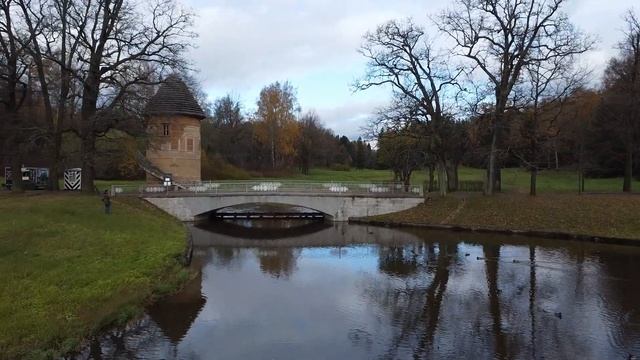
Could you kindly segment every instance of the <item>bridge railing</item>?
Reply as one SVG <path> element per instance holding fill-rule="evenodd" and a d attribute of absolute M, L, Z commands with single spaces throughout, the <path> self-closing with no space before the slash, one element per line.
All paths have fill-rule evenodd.
<path fill-rule="evenodd" d="M 125 195 L 159 195 L 200 194 L 204 195 L 217 194 L 249 194 L 272 193 L 299 193 L 345 195 L 359 195 L 382 196 L 389 195 L 422 196 L 422 187 L 418 185 L 411 185 L 407 187 L 401 183 L 377 182 L 316 182 L 294 181 L 264 180 L 262 181 L 208 181 L 193 183 L 182 183 L 180 188 L 173 186 L 169 187 L 160 185 L 143 185 L 139 186 L 129 185 L 112 185 L 111 190 L 112 196 Z"/>

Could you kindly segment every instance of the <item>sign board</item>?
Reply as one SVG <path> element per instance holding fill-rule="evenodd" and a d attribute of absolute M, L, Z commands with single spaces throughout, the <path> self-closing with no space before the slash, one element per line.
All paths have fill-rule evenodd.
<path fill-rule="evenodd" d="M 46 185 L 48 183 L 49 179 L 49 169 L 47 168 L 38 168 L 36 172 L 37 176 L 37 183 L 40 184 Z"/>
<path fill-rule="evenodd" d="M 21 167 L 20 171 L 21 175 L 21 179 L 25 188 L 30 189 L 43 189 L 47 186 L 49 179 L 49 168 L 27 167 Z M 5 185 L 10 188 L 12 184 L 12 171 L 11 167 L 5 167 L 4 171 L 5 177 Z"/>
<path fill-rule="evenodd" d="M 82 171 L 81 168 L 72 168 L 70 169 L 66 169 L 64 173 L 64 189 L 74 191 L 81 190 L 81 175 Z"/>
<path fill-rule="evenodd" d="M 10 182 L 12 178 L 12 172 L 11 167 L 5 167 L 4 170 L 4 174 L 5 184 L 8 180 Z"/>

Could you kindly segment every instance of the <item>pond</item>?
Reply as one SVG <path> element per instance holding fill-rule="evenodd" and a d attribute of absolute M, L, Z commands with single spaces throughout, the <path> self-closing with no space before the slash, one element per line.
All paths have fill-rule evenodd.
<path fill-rule="evenodd" d="M 195 248 L 192 266 L 199 274 L 183 291 L 150 307 L 142 318 L 123 329 L 115 329 L 95 339 L 79 358 L 200 359 L 405 359 L 413 358 L 540 359 L 627 359 L 640 353 L 640 248 L 623 247 L 512 236 L 388 228 L 359 225 L 293 220 L 237 220 L 203 224 L 192 227 Z"/>

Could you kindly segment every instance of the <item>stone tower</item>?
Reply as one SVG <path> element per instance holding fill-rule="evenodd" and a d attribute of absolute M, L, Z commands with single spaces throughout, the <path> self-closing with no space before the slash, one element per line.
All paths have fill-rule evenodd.
<path fill-rule="evenodd" d="M 206 116 L 186 84 L 177 75 L 169 75 L 147 105 L 145 112 L 147 119 L 147 132 L 151 139 L 149 148 L 146 153 L 146 158 L 150 164 L 165 175 L 171 175 L 174 182 L 181 183 L 201 181 L 201 151 L 200 147 L 201 133 L 201 122 Z M 159 182 L 157 171 L 147 170 L 147 182 Z"/>

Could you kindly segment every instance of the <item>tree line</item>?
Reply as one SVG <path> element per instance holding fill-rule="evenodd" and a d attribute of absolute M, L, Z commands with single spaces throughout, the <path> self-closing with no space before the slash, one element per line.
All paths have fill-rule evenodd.
<path fill-rule="evenodd" d="M 365 35 L 359 52 L 369 61 L 364 74 L 353 86 L 358 92 L 381 86 L 393 90 L 389 106 L 379 109 L 369 125 L 368 137 L 354 141 L 325 129 L 316 113 L 302 111 L 292 86 L 286 82 L 269 84 L 261 90 L 254 113 L 243 113 L 241 103 L 228 96 L 214 102 L 210 117 L 203 122 L 203 169 L 205 176 L 216 177 L 221 167 L 243 178 L 247 171 L 270 172 L 297 169 L 306 174 L 312 167 L 348 168 L 391 167 L 397 180 L 408 184 L 415 169 L 426 169 L 442 194 L 458 189 L 458 168 L 462 165 L 486 168 L 486 192 L 500 190 L 501 167 L 524 166 L 531 174 L 530 194 L 535 195 L 539 169 L 569 167 L 576 169 L 578 188 L 583 191 L 585 176 L 624 176 L 623 191 L 631 191 L 633 175 L 640 173 L 636 160 L 640 130 L 640 23 L 633 10 L 625 14 L 617 55 L 611 58 L 600 82 L 584 65 L 583 56 L 597 45 L 593 37 L 576 28 L 564 12 L 567 0 L 457 0 L 433 20 L 434 35 L 412 20 L 391 20 Z M 207 97 L 199 90 L 185 55 L 196 35 L 192 32 L 193 14 L 173 0 L 147 0 L 141 3 L 128 0 L 0 0 L 0 156 L 11 161 L 12 169 L 19 169 L 26 159 L 36 157 L 46 162 L 50 170 L 50 189 L 57 189 L 62 168 L 72 162 L 83 168 L 83 191 L 93 192 L 95 176 L 114 172 L 136 174 L 138 170 L 133 154 L 145 147 L 144 107 L 163 77 L 176 72 L 191 84 L 202 104 Z M 14 189 L 20 190 L 20 171 L 13 171 Z"/>
<path fill-rule="evenodd" d="M 289 82 L 275 82 L 264 87 L 260 92 L 255 111 L 250 113 L 244 113 L 242 103 L 228 95 L 216 100 L 213 105 L 210 117 L 204 120 L 202 126 L 203 158 L 203 178 L 235 177 L 240 178 L 249 177 L 251 172 L 262 174 L 273 174 L 295 170 L 307 175 L 310 169 L 316 167 L 331 168 L 337 170 L 347 170 L 352 167 L 359 168 L 372 168 L 377 166 L 376 154 L 371 145 L 360 138 L 351 140 L 345 136 L 337 135 L 323 125 L 318 115 L 312 111 L 303 112 L 298 102 L 295 89 Z"/>
<path fill-rule="evenodd" d="M 184 55 L 196 35 L 192 32 L 193 14 L 173 0 L 151 0 L 140 2 L 128 0 L 0 0 L 0 103 L 0 154 L 9 159 L 13 169 L 20 169 L 24 160 L 38 154 L 47 164 L 50 170 L 50 189 L 57 189 L 66 147 L 76 146 L 75 155 L 82 170 L 82 190 L 93 193 L 99 142 L 107 143 L 119 132 L 141 136 L 145 133 L 142 117 L 144 107 L 159 81 L 169 73 L 190 71 Z M 13 171 L 13 190 L 21 191 L 22 186 L 21 171 Z"/>
<path fill-rule="evenodd" d="M 298 169 L 304 173 L 317 166 L 339 169 L 373 167 L 376 163 L 374 150 L 360 138 L 354 142 L 323 127 L 317 114 L 311 112 L 301 113 L 294 88 L 287 82 L 270 84 L 261 91 L 256 113 L 244 114 L 239 103 L 228 96 L 217 101 L 211 109 L 185 56 L 196 35 L 192 30 L 194 15 L 174 0 L 147 0 L 140 2 L 129 0 L 0 0 L 0 162 L 16 170 L 34 161 L 49 169 L 49 189 L 58 190 L 61 172 L 68 167 L 82 167 L 82 191 L 93 192 L 95 178 L 140 178 L 142 174 L 136 158 L 150 142 L 145 127 L 144 108 L 163 79 L 175 72 L 188 83 L 197 99 L 211 116 L 202 122 L 203 168 L 206 177 L 244 177 L 251 171 L 266 173 Z M 13 191 L 23 190 L 21 171 L 12 171 Z"/>
<path fill-rule="evenodd" d="M 436 34 L 429 34 L 411 19 L 390 21 L 365 34 L 360 52 L 368 61 L 365 74 L 354 84 L 355 90 L 363 91 L 373 87 L 391 88 L 392 102 L 370 122 L 370 133 L 378 139 L 380 153 L 395 159 L 396 170 L 407 183 L 412 171 L 424 167 L 437 176 L 441 194 L 458 189 L 457 169 L 460 164 L 486 168 L 486 193 L 500 190 L 501 167 L 520 166 L 530 171 L 530 194 L 536 195 L 537 173 L 541 168 L 571 166 L 577 170 L 579 189 L 584 190 L 584 176 L 624 176 L 623 191 L 630 191 L 634 172 L 640 122 L 640 24 L 635 13 L 630 10 L 623 17 L 625 28 L 618 46 L 618 54 L 610 59 L 600 85 L 588 67 L 582 66 L 583 56 L 597 45 L 593 37 L 576 28 L 564 12 L 566 0 L 489 0 L 477 1 L 457 0 L 451 7 L 434 17 L 432 26 L 438 30 Z"/>

